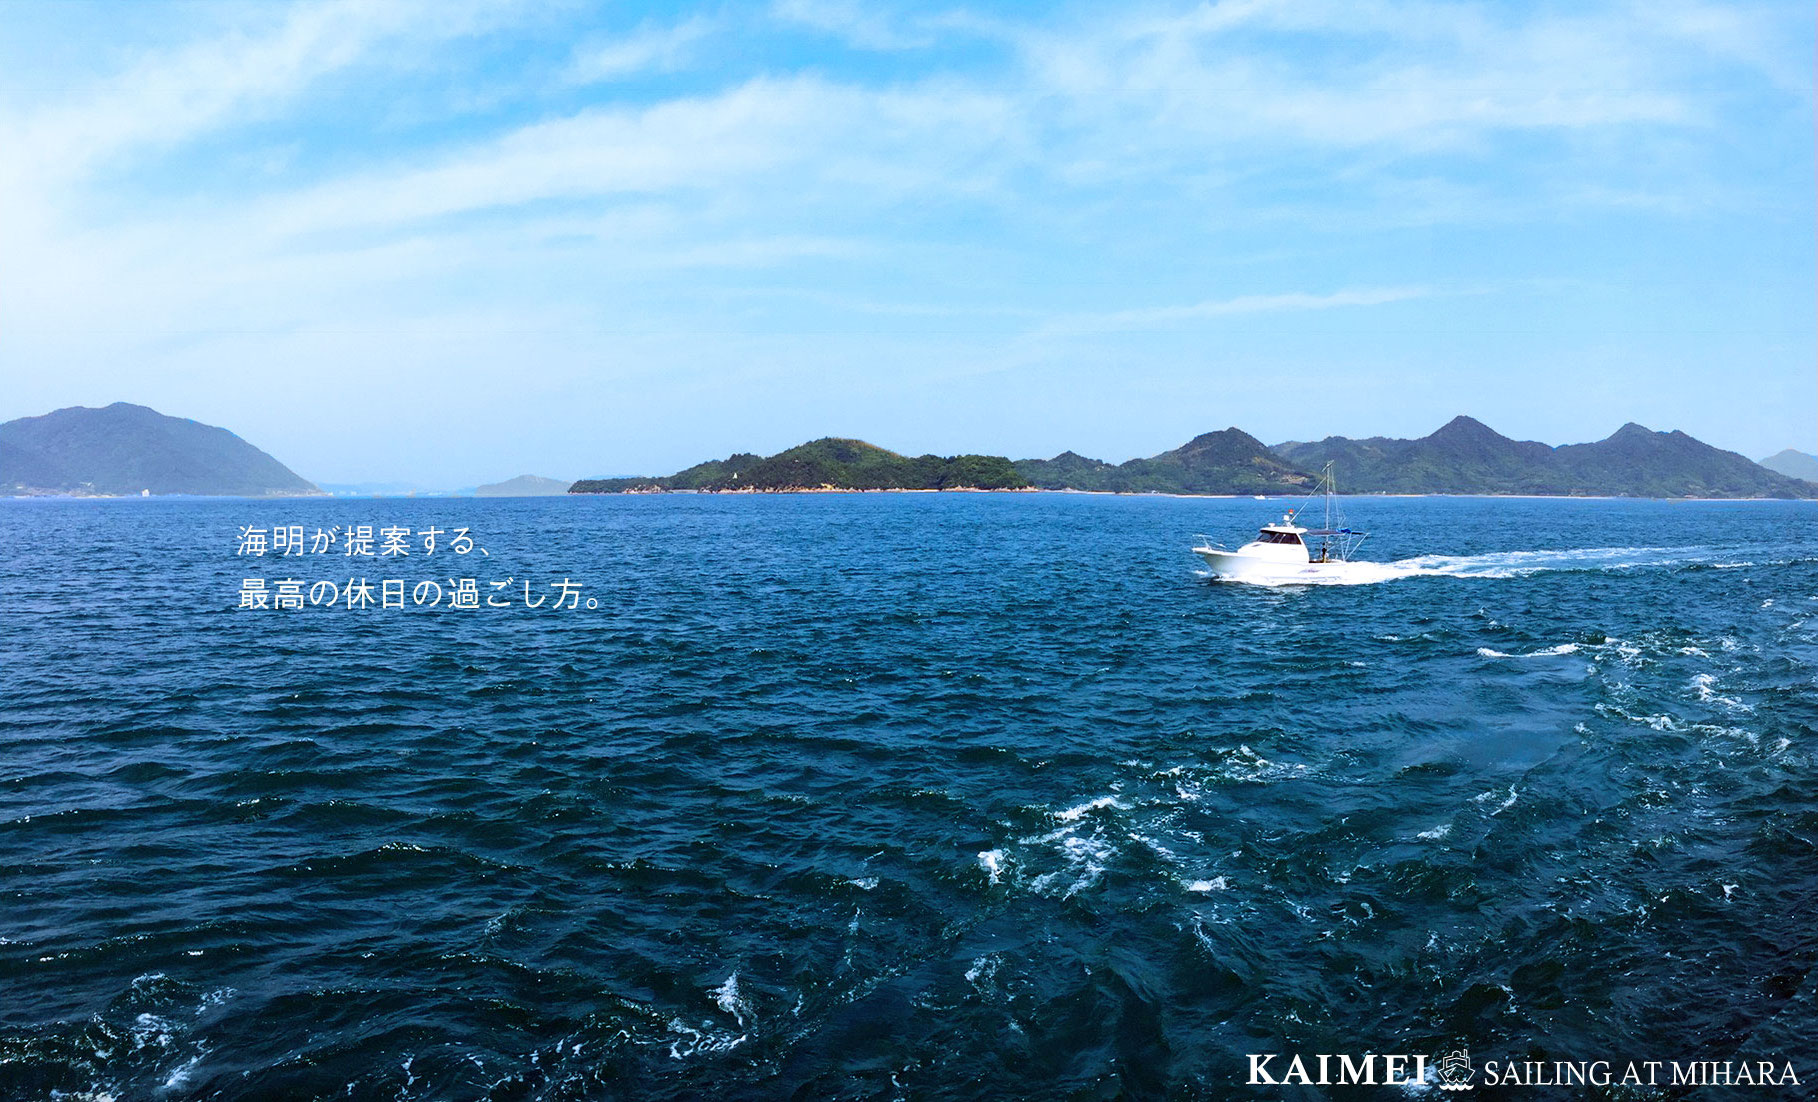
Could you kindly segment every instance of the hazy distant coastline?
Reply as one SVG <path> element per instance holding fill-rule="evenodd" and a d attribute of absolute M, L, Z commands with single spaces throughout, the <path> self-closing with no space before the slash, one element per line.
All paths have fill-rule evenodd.
<path fill-rule="evenodd" d="M 1216 497 L 1306 495 L 1327 463 L 1335 465 L 1340 493 L 1363 495 L 1699 499 L 1798 499 L 1818 497 L 1818 483 L 1789 473 L 1818 469 L 1818 459 L 1789 449 L 1759 464 L 1677 432 L 1656 432 L 1631 423 L 1599 442 L 1558 446 L 1511 439 L 1464 415 L 1421 439 L 1335 437 L 1269 446 L 1235 427 L 1204 434 L 1168 452 L 1115 464 L 1068 451 L 1049 459 L 1021 459 L 981 454 L 906 456 L 859 440 L 825 437 L 767 457 L 741 452 L 666 476 L 565 480 L 529 475 L 457 490 L 437 490 L 396 482 L 315 485 L 229 430 L 159 413 L 143 406 L 117 403 L 100 409 L 75 407 L 0 424 L 0 496 L 439 497 L 517 497 L 612 493 L 1022 492 L 1042 491 Z"/>

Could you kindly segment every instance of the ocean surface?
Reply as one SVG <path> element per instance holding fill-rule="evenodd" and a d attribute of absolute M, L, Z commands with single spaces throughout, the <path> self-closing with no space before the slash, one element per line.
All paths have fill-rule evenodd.
<path fill-rule="evenodd" d="M 1358 498 L 1345 505 L 1378 569 L 1347 586 L 1262 588 L 1209 581 L 1188 549 L 1199 532 L 1235 544 L 1281 512 L 1281 502 L 1060 495 L 876 494 L 499 500 L 0 501 L 0 1099 L 1182 1098 L 1473 1097 L 1404 1090 L 1245 1086 L 1251 1053 L 1407 1053 L 1507 1060 L 1792 1061 L 1807 1087 L 1708 1091 L 1699 1097 L 1809 1097 L 1818 1075 L 1818 513 L 1811 504 Z M 333 582 L 336 604 L 239 608 L 247 582 Z M 341 530 L 330 550 L 238 555 L 248 529 Z M 1532 1088 L 1477 1097 L 1681 1097 L 1683 1088 Z M 383 527 L 409 528 L 408 556 L 378 555 Z M 349 526 L 374 528 L 372 557 L 343 554 Z M 347 608 L 341 590 L 364 577 L 375 603 Z M 403 607 L 381 608 L 383 579 L 402 580 Z M 479 608 L 451 605 L 468 577 Z"/>

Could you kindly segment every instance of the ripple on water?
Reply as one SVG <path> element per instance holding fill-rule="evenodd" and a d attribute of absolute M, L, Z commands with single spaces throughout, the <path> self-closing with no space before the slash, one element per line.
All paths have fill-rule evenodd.
<path fill-rule="evenodd" d="M 1049 495 L 868 495 L 527 501 L 0 503 L 0 589 L 29 631 L 0 632 L 8 758 L 0 784 L 1 1094 L 29 1097 L 604 1097 L 633 1082 L 648 1097 L 1215 1094 L 1250 1050 L 1433 1051 L 1467 1038 L 1473 1051 L 1657 1052 L 1674 1059 L 1802 1033 L 1818 951 L 1803 918 L 1818 901 L 1818 798 L 1809 782 L 1818 648 L 1810 630 L 1818 545 L 1800 505 L 1365 499 L 1390 584 L 1268 589 L 1203 584 L 1186 549 L 1192 532 L 1248 527 L 1254 502 Z M 514 575 L 582 577 L 603 599 L 597 614 L 243 615 L 228 607 L 239 564 L 197 540 L 287 510 L 314 523 L 469 523 L 487 532 L 492 562 Z M 34 600 L 104 553 L 124 599 L 82 612 Z"/>

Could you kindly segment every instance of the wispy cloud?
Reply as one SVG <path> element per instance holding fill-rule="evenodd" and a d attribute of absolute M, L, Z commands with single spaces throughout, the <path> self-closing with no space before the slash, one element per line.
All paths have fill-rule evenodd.
<path fill-rule="evenodd" d="M 45 394 L 147 356 L 210 395 L 255 361 L 355 383 L 388 359 L 456 377 L 487 379 L 501 350 L 532 344 L 576 390 L 685 371 L 708 393 L 749 347 L 763 346 L 768 376 L 832 392 L 888 361 L 906 377 L 968 380 L 1013 363 L 1018 380 L 1083 362 L 1074 345 L 1119 351 L 1139 371 L 1213 330 L 1301 329 L 1297 314 L 1359 327 L 1491 284 L 1471 305 L 1561 271 L 1598 284 L 1600 219 L 1642 219 L 1664 234 L 1757 187 L 1770 217 L 1793 207 L 1770 151 L 1809 137 L 1808 11 L 1780 5 L 1666 0 L 1545 7 L 1408 0 L 1253 0 L 1066 9 L 1022 16 L 811 0 L 703 9 L 604 36 L 542 6 L 462 0 L 334 0 L 212 9 L 238 25 L 133 54 L 108 78 L 0 104 L 0 332 L 9 357 L 60 365 L 40 382 Z M 409 98 L 408 119 L 345 114 Z M 1477 269 L 1499 250 L 1509 273 Z"/>
<path fill-rule="evenodd" d="M 1017 121 L 1003 100 L 989 96 L 870 90 L 807 77 L 781 79 L 760 78 L 714 94 L 664 100 L 648 105 L 600 107 L 518 128 L 503 135 L 259 201 L 244 209 L 247 233 L 273 240 L 348 229 L 393 230 L 434 219 L 556 200 L 655 197 L 692 204 L 728 205 L 751 214 L 785 214 L 807 201 L 851 201 L 859 188 L 876 204 L 905 193 L 949 192 L 976 187 Z"/>
<path fill-rule="evenodd" d="M 775 0 L 770 10 L 777 19 L 833 35 L 860 49 L 886 51 L 926 47 L 934 41 L 934 35 L 927 30 L 897 18 L 881 5 L 862 3 L 858 0 Z"/>
<path fill-rule="evenodd" d="M 1156 152 L 1175 157 L 1211 145 L 1295 143 L 1341 150 L 1390 145 L 1419 151 L 1458 146 L 1501 132 L 1688 123 L 1700 112 L 1695 99 L 1658 65 L 1656 42 L 1633 40 L 1622 20 L 1604 16 L 1554 16 L 1517 21 L 1494 18 L 1476 6 L 1245 0 L 1204 6 L 1173 17 L 1107 18 L 1084 33 L 1072 28 L 1031 28 L 1019 38 L 1030 85 L 1065 103 L 1076 124 L 1096 133 L 1116 127 Z M 1298 36 L 1303 48 L 1286 52 L 1271 44 L 1285 34 Z"/>
<path fill-rule="evenodd" d="M 1299 312 L 1384 305 L 1431 297 L 1433 290 L 1421 287 L 1356 288 L 1323 294 L 1296 292 L 1268 294 L 1248 294 L 1175 306 L 1149 307 L 1114 311 L 1075 313 L 1043 324 L 1030 333 L 1033 340 L 1110 333 L 1185 324 L 1232 316 L 1284 312 Z"/>
<path fill-rule="evenodd" d="M 94 167 L 111 156 L 141 150 L 166 150 L 251 117 L 271 115 L 292 104 L 318 80 L 381 55 L 384 47 L 406 41 L 429 44 L 484 31 L 509 15 L 509 5 L 468 0 L 335 0 L 271 10 L 283 16 L 177 49 L 148 52 L 111 79 L 66 102 L 10 122 L 9 146 L 25 155 L 14 163 L 40 177 L 55 178 Z"/>
<path fill-rule="evenodd" d="M 699 15 L 672 25 L 647 24 L 628 34 L 589 43 L 577 50 L 564 78 L 571 84 L 588 84 L 613 81 L 644 73 L 676 71 L 693 60 L 702 42 L 721 29 L 720 21 Z"/>

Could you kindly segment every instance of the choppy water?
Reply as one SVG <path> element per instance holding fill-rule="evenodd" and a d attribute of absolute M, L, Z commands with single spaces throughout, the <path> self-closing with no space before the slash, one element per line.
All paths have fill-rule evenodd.
<path fill-rule="evenodd" d="M 0 502 L 0 1096 L 77 1098 L 1320 1097 L 1240 1087 L 1249 1052 L 1407 1052 L 1552 1059 L 1791 1059 L 1818 1082 L 1818 772 L 1818 527 L 1809 503 L 1671 503 L 1357 499 L 1349 507 L 1386 579 L 1372 585 L 1270 589 L 1207 582 L 1188 550 L 1195 532 L 1241 540 L 1274 507 L 1255 502 L 1028 495 L 869 495 L 524 501 Z M 348 577 L 578 579 L 597 609 L 236 610 L 243 577 Z M 233 554 L 240 526 L 471 526 L 486 558 L 253 560 Z"/>

